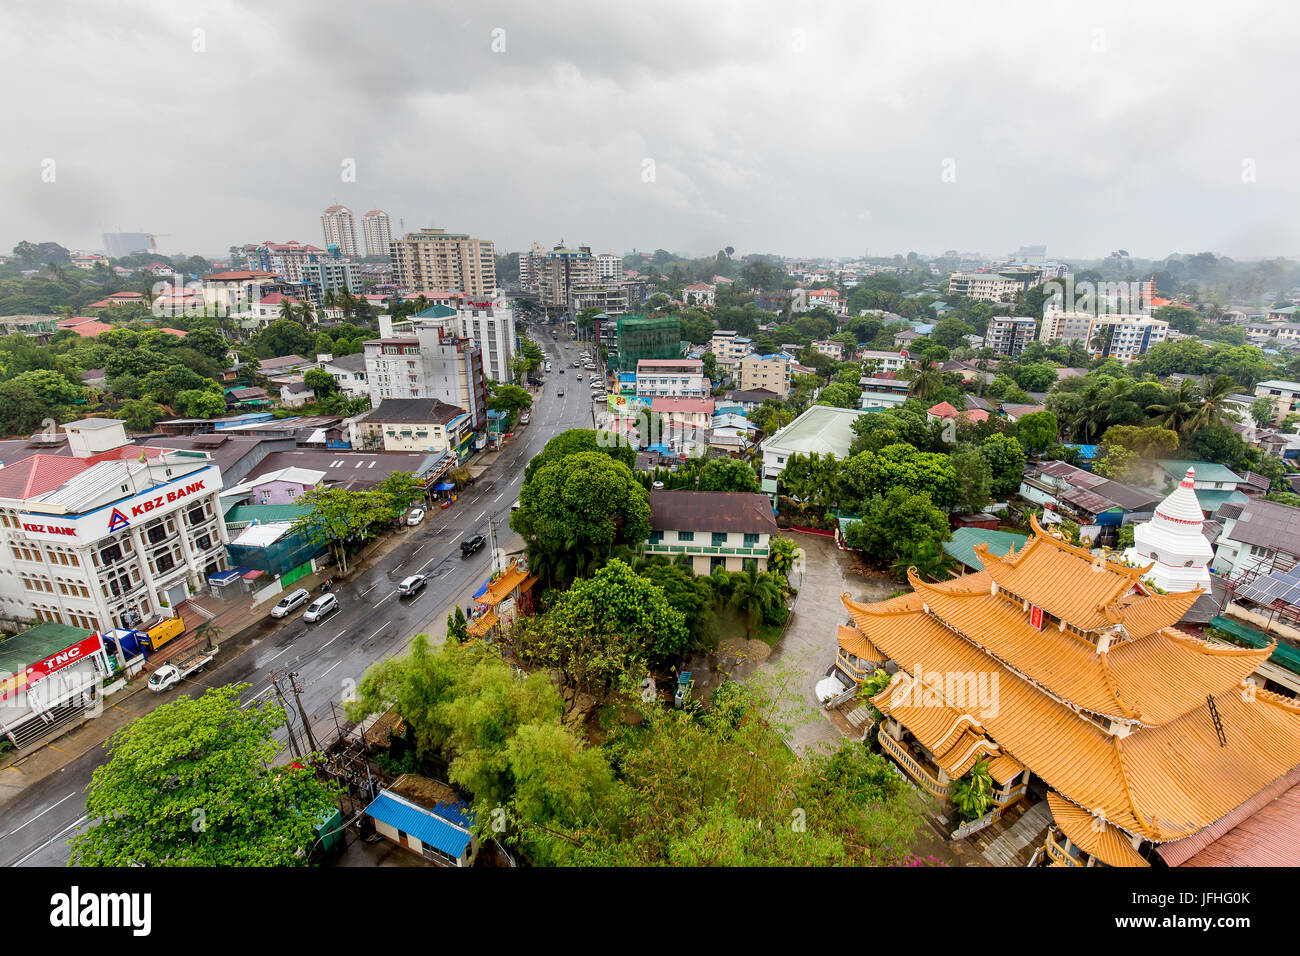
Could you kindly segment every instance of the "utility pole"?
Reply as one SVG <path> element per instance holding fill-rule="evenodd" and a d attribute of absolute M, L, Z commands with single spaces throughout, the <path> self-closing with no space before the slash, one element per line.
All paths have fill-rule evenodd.
<path fill-rule="evenodd" d="M 495 516 L 488 514 L 489 536 L 489 546 L 491 551 L 494 567 L 503 574 L 505 570 L 504 563 L 504 555 L 499 551 L 497 537 L 495 529 Z"/>
<path fill-rule="evenodd" d="M 319 751 L 320 749 L 312 733 L 312 729 L 299 695 L 299 688 L 297 682 L 298 673 L 290 671 L 289 676 L 293 693 L 298 706 L 299 712 L 303 721 L 306 735 L 313 752 Z"/>
<path fill-rule="evenodd" d="M 291 724 L 291 719 L 286 721 L 286 728 L 289 738 L 290 748 L 295 758 L 301 758 L 301 754 Z M 271 684 L 280 700 L 286 712 L 286 717 L 291 717 L 288 706 L 281 689 L 277 678 L 272 675 Z"/>

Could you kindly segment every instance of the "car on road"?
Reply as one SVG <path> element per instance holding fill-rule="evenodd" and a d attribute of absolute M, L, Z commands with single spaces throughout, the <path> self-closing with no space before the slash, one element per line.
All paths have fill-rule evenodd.
<path fill-rule="evenodd" d="M 563 368 L 562 368 L 559 370 L 561 375 L 565 374 L 566 370 Z"/>
<path fill-rule="evenodd" d="M 519 422 L 520 425 L 525 425 L 529 424 L 530 420 L 530 414 L 527 412 L 523 412 L 520 417 Z"/>
<path fill-rule="evenodd" d="M 557 391 L 557 396 L 560 397 L 564 397 L 565 393 L 563 389 L 562 388 Z"/>
<path fill-rule="evenodd" d="M 309 601 L 310 593 L 305 589 L 299 588 L 284 597 L 271 609 L 270 615 L 274 618 L 283 618 Z"/>
<path fill-rule="evenodd" d="M 303 619 L 308 622 L 315 622 L 320 620 L 330 613 L 339 609 L 340 605 L 338 600 L 332 592 L 315 598 L 304 613 Z"/>
<path fill-rule="evenodd" d="M 465 540 L 461 544 L 461 549 L 462 557 L 466 557 L 474 553 L 484 545 L 485 541 L 484 535 L 476 534 Z"/>
<path fill-rule="evenodd" d="M 399 596 L 411 596 L 416 594 L 424 587 L 427 582 L 427 575 L 416 573 L 405 578 L 398 584 L 397 589 Z"/>
<path fill-rule="evenodd" d="M 417 526 L 423 521 L 426 515 L 425 509 L 421 508 L 415 508 L 408 514 L 407 523 L 410 526 Z"/>
<path fill-rule="evenodd" d="M 577 382 L 578 381 L 583 381 L 583 376 L 579 373 L 576 377 Z"/>

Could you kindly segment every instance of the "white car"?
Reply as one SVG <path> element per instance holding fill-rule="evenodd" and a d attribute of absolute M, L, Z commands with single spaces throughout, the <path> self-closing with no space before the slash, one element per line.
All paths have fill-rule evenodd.
<path fill-rule="evenodd" d="M 321 620 L 328 614 L 338 609 L 340 605 L 333 592 L 318 597 L 312 602 L 303 615 L 303 619 L 308 622 L 315 622 Z"/>
<path fill-rule="evenodd" d="M 421 508 L 415 508 L 408 514 L 407 523 L 410 526 L 415 526 L 420 524 L 424 519 L 426 515 L 425 509 Z"/>
<path fill-rule="evenodd" d="M 271 618 L 283 618 L 310 600 L 310 593 L 305 589 L 300 588 L 283 597 L 273 608 L 270 613 Z"/>

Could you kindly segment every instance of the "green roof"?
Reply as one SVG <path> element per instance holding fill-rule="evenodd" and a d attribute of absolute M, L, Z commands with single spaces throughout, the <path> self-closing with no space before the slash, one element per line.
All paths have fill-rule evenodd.
<path fill-rule="evenodd" d="M 0 673 L 20 674 L 29 666 L 73 645 L 90 636 L 93 632 L 88 630 L 54 622 L 45 622 L 0 643 Z"/>
<path fill-rule="evenodd" d="M 1184 476 L 1189 467 L 1195 469 L 1195 480 L 1200 481 L 1227 482 L 1238 483 L 1244 480 L 1241 476 L 1221 464 L 1205 461 L 1171 460 L 1166 459 L 1159 462 L 1169 475 L 1177 480 L 1181 480 Z M 1197 488 L 1198 498 L 1202 490 Z"/>
<path fill-rule="evenodd" d="M 310 507 L 306 505 L 286 504 L 246 505 L 236 506 L 226 513 L 225 519 L 228 524 L 256 521 L 263 524 L 271 522 L 292 522 L 301 515 L 309 511 Z"/>
<path fill-rule="evenodd" d="M 456 310 L 446 306 L 439 305 L 435 305 L 414 315 L 413 318 L 429 318 L 429 319 L 453 317 L 457 314 Z"/>
<path fill-rule="evenodd" d="M 1258 648 L 1264 647 L 1274 639 L 1242 622 L 1222 616 L 1217 616 L 1210 621 L 1210 626 L 1232 635 L 1250 646 Z M 1277 646 L 1270 656 L 1268 661 L 1300 675 L 1300 651 L 1278 639 Z"/>
<path fill-rule="evenodd" d="M 1250 499 L 1243 493 L 1235 490 L 1219 489 L 1196 489 L 1195 493 L 1198 501 L 1203 511 L 1214 513 L 1225 503 L 1244 504 Z"/>
<path fill-rule="evenodd" d="M 1005 555 L 1013 546 L 1017 551 L 1024 546 L 1028 539 L 1026 535 L 1012 532 L 994 531 L 978 528 L 968 527 L 954 530 L 950 540 L 942 544 L 943 551 L 967 567 L 977 570 L 982 570 L 983 566 L 974 551 L 976 545 L 987 543 L 991 552 L 998 555 Z"/>

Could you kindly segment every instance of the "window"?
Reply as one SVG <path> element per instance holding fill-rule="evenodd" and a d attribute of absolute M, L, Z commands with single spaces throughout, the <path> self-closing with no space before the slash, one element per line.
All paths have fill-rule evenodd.
<path fill-rule="evenodd" d="M 690 542 L 694 540 L 694 531 L 678 531 L 678 541 L 683 542 Z"/>
<path fill-rule="evenodd" d="M 713 547 L 722 547 L 727 544 L 728 534 L 725 532 L 713 532 L 711 543 Z"/>
<path fill-rule="evenodd" d="M 760 535 L 756 533 L 745 533 L 743 540 L 744 547 L 751 548 L 758 547 Z"/>

